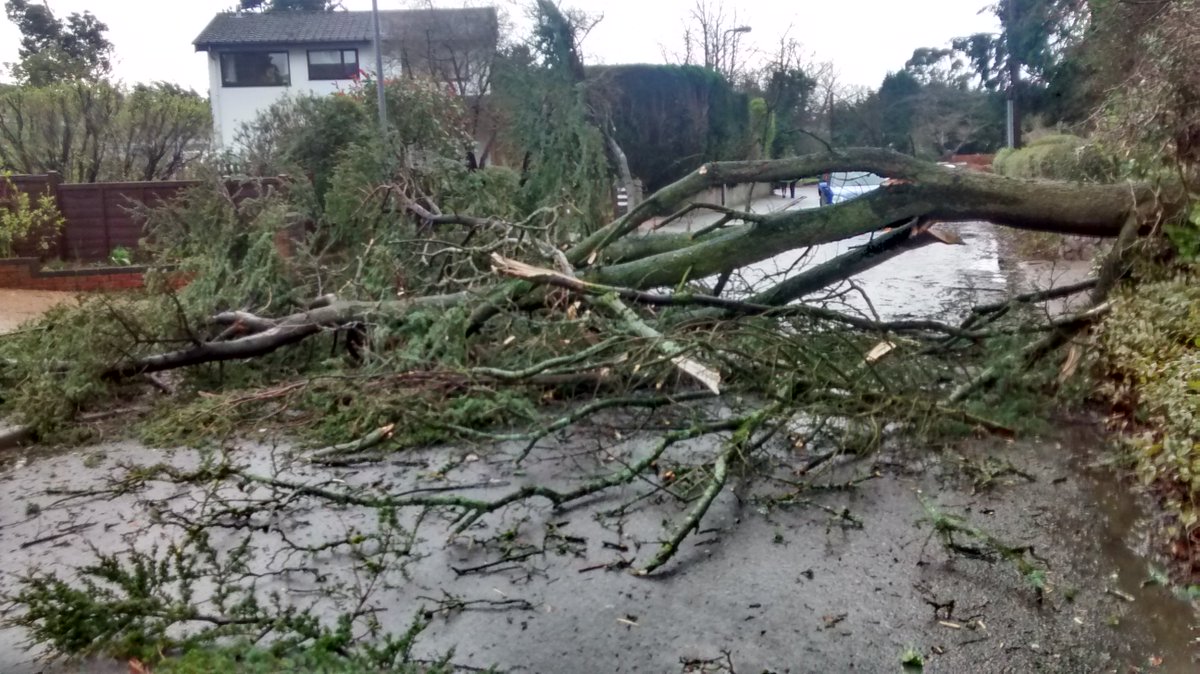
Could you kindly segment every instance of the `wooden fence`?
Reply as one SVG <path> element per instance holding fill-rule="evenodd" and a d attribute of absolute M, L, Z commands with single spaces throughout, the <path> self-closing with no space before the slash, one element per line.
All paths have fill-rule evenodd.
<path fill-rule="evenodd" d="M 65 260 L 88 262 L 107 260 L 115 248 L 122 247 L 135 251 L 144 235 L 144 223 L 136 211 L 139 205 L 154 207 L 177 197 L 184 191 L 199 184 L 199 181 L 171 181 L 64 184 L 56 173 L 40 175 L 11 175 L 7 182 L 0 179 L 0 201 L 4 200 L 10 184 L 17 190 L 36 198 L 44 194 L 52 195 L 65 221 L 62 230 L 52 238 L 49 249 L 42 249 L 36 243 L 45 236 L 17 244 L 15 252 L 18 256 L 38 257 L 44 260 L 55 257 Z M 258 195 L 257 183 L 229 181 L 230 191 L 239 197 Z M 285 178 L 265 178 L 264 182 L 278 186 Z"/>

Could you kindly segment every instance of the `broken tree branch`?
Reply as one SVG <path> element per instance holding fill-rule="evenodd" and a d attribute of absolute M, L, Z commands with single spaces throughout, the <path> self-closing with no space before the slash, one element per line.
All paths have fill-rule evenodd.
<path fill-rule="evenodd" d="M 109 368 L 101 375 L 108 380 L 120 380 L 139 375 L 206 363 L 243 359 L 265 355 L 285 346 L 296 343 L 327 329 L 366 320 L 370 317 L 398 316 L 415 307 L 447 307 L 456 305 L 468 297 L 467 292 L 450 295 L 429 296 L 385 302 L 336 302 L 330 305 L 292 315 L 275 321 L 254 317 L 249 323 L 256 326 L 271 325 L 266 330 L 226 341 L 210 341 L 185 349 L 133 359 Z M 236 323 L 241 320 L 236 314 L 222 314 L 217 319 Z"/>

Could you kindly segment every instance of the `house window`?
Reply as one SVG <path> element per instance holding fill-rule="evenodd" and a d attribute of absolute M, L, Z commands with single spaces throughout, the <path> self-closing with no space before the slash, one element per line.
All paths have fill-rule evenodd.
<path fill-rule="evenodd" d="M 348 49 L 338 50 L 318 50 L 308 51 L 309 80 L 326 80 L 353 79 L 359 73 L 358 54 L 357 49 Z"/>
<path fill-rule="evenodd" d="M 225 87 L 265 87 L 290 86 L 289 58 L 287 52 L 275 52 L 256 51 L 252 52 L 229 52 L 220 54 L 222 82 Z"/>

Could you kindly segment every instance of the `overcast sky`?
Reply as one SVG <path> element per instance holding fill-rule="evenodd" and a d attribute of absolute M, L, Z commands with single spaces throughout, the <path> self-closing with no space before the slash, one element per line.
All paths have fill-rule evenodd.
<path fill-rule="evenodd" d="M 746 42 L 767 52 L 786 31 L 820 61 L 833 61 L 844 85 L 876 86 L 887 72 L 901 68 L 916 47 L 945 45 L 952 37 L 999 29 L 992 15 L 979 13 L 988 0 L 790 0 L 726 0 L 726 7 L 738 7 L 737 23 L 752 28 Z M 88 9 L 109 26 L 109 37 L 115 46 L 114 75 L 125 82 L 166 80 L 206 92 L 208 84 L 204 56 L 195 54 L 191 43 L 215 13 L 233 6 L 236 0 L 46 0 L 58 16 Z M 603 20 L 587 38 L 584 51 L 591 63 L 663 63 L 664 53 L 680 53 L 683 21 L 697 0 L 565 0 L 564 5 L 603 14 Z M 0 19 L 0 64 L 16 60 L 19 35 L 11 23 Z M 347 9 L 370 9 L 370 0 L 343 0 Z M 404 8 L 406 0 L 379 0 L 380 9 Z M 500 0 L 497 4 L 509 7 L 512 0 Z"/>

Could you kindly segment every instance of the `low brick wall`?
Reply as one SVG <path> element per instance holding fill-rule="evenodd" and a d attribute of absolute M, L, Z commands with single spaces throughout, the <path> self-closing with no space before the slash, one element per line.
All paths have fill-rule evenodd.
<path fill-rule="evenodd" d="M 773 186 L 767 183 L 745 183 L 747 184 L 732 185 L 725 188 L 724 193 L 720 187 L 713 188 L 700 193 L 690 199 L 688 203 L 706 203 L 724 205 L 736 209 L 745 208 L 748 198 L 749 200 L 771 195 Z"/>
<path fill-rule="evenodd" d="M 43 270 L 37 258 L 0 258 L 0 288 L 16 289 L 86 292 L 131 290 L 143 287 L 146 267 L 116 267 L 63 270 Z"/>

